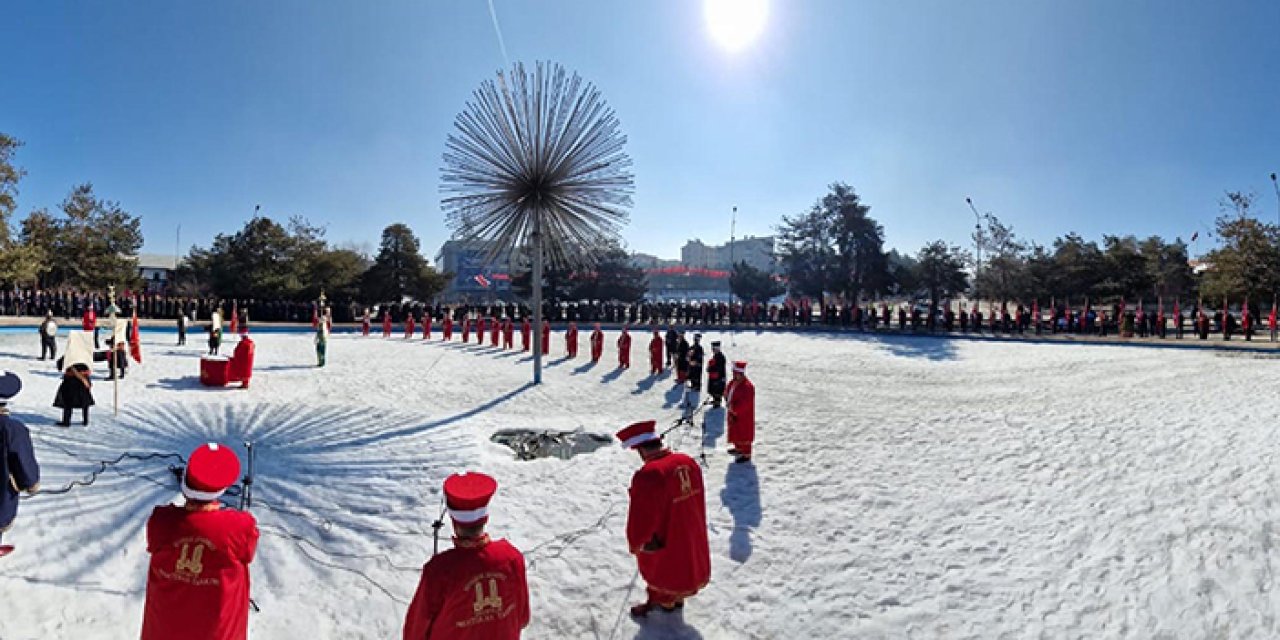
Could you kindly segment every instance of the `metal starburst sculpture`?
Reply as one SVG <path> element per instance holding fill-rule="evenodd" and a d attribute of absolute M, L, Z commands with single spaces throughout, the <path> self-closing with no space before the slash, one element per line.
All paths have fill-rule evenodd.
<path fill-rule="evenodd" d="M 630 159 L 624 151 L 626 140 L 616 116 L 594 86 L 556 64 L 538 63 L 531 74 L 520 64 L 493 80 L 482 83 L 455 121 L 456 128 L 447 140 L 441 179 L 442 207 L 456 239 L 489 242 L 491 259 L 505 252 L 529 254 L 533 265 L 534 383 L 541 382 L 541 284 L 544 261 L 556 267 L 584 267 L 592 264 L 598 252 L 617 236 L 628 218 L 633 188 Z"/>

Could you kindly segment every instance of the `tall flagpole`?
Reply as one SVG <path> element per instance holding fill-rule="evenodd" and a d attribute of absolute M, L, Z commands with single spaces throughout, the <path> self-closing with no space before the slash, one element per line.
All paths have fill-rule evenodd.
<path fill-rule="evenodd" d="M 731 237 L 729 245 L 730 255 L 730 309 L 732 312 L 733 304 L 732 276 L 736 266 L 735 259 L 736 223 L 736 218 L 737 206 L 732 206 L 731 223 Z M 732 344 L 736 347 L 736 318 L 731 324 L 731 334 Z"/>

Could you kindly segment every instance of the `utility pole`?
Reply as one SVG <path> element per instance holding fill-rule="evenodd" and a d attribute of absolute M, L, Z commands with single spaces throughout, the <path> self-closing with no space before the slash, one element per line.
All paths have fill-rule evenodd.
<path fill-rule="evenodd" d="M 975 233 L 974 237 L 976 257 L 974 277 L 974 303 L 980 301 L 978 285 L 982 260 L 982 240 L 981 218 L 970 197 L 966 197 L 966 202 L 975 216 Z"/>

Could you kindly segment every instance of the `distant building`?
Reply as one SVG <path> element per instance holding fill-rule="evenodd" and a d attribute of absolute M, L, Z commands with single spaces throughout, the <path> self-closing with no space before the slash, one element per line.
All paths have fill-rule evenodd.
<path fill-rule="evenodd" d="M 681 261 L 684 266 L 692 268 L 731 270 L 734 263 L 743 262 L 757 269 L 770 273 L 778 271 L 774 254 L 774 238 L 770 236 L 764 237 L 748 237 L 720 246 L 709 246 L 697 239 L 688 241 L 681 250 Z"/>
<path fill-rule="evenodd" d="M 436 269 L 452 275 L 445 290 L 441 295 L 444 302 L 458 302 L 467 301 L 478 302 L 499 300 L 507 301 L 513 298 L 509 268 L 509 252 L 502 252 L 490 261 L 489 256 L 493 246 L 491 242 L 474 242 L 451 240 L 444 243 L 436 257 Z"/>
<path fill-rule="evenodd" d="M 176 256 L 156 254 L 139 254 L 136 259 L 139 276 L 144 282 L 144 293 L 166 293 L 170 284 L 174 279 L 178 262 Z"/>
<path fill-rule="evenodd" d="M 632 254 L 630 262 L 632 266 L 638 268 L 646 270 L 680 266 L 681 262 L 675 259 L 663 259 L 652 255 L 637 252 Z"/>

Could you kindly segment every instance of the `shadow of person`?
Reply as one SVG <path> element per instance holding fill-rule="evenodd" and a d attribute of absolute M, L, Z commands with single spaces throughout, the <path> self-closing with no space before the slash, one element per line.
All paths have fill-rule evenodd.
<path fill-rule="evenodd" d="M 621 368 L 619 367 L 608 373 L 603 376 L 600 381 L 603 384 L 611 382 L 619 378 L 626 369 Z"/>
<path fill-rule="evenodd" d="M 554 360 L 545 361 L 543 366 L 548 368 L 551 367 L 558 366 L 567 362 L 571 359 L 569 355 L 566 355 Z"/>
<path fill-rule="evenodd" d="M 198 375 L 176 378 L 166 378 L 157 380 L 156 382 L 147 384 L 145 387 L 150 389 L 155 388 L 170 390 L 192 390 L 196 389 L 211 390 L 219 390 L 233 387 L 208 387 L 201 385 Z M 234 388 L 240 388 L 237 384 Z"/>
<path fill-rule="evenodd" d="M 587 362 L 580 366 L 574 369 L 572 373 L 574 375 L 579 375 L 587 372 L 594 368 L 598 364 L 597 362 L 588 360 Z"/>
<path fill-rule="evenodd" d="M 664 403 L 663 408 L 668 409 L 677 406 L 682 400 L 684 396 L 685 386 L 682 384 L 676 384 L 667 391 L 664 396 Z"/>
<path fill-rule="evenodd" d="M 751 556 L 752 548 L 750 537 L 752 529 L 760 525 L 762 518 L 762 511 L 760 503 L 758 474 L 754 465 L 730 463 L 726 474 L 725 485 L 721 492 L 721 501 L 734 517 L 734 527 L 730 537 L 730 559 L 740 563 L 744 562 Z"/>
<path fill-rule="evenodd" d="M 689 625 L 683 618 L 683 612 L 668 613 L 664 612 L 656 612 L 647 615 L 633 639 L 638 640 L 702 640 L 703 637 L 697 629 Z"/>
<path fill-rule="evenodd" d="M 724 434 L 726 422 L 726 411 L 724 407 L 717 407 L 706 410 L 703 416 L 702 431 L 702 448 L 715 448 L 718 437 Z"/>

